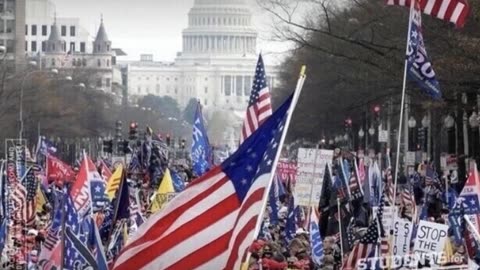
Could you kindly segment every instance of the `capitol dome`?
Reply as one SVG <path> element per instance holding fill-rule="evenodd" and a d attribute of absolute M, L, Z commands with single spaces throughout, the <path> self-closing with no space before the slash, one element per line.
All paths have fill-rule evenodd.
<path fill-rule="evenodd" d="M 256 51 L 257 33 L 252 24 L 252 14 L 245 0 L 195 0 L 194 4 L 188 14 L 188 26 L 183 32 L 183 51 L 177 60 L 190 60 L 196 62 L 207 60 L 211 62 L 212 59 L 250 60 L 256 58 Z"/>

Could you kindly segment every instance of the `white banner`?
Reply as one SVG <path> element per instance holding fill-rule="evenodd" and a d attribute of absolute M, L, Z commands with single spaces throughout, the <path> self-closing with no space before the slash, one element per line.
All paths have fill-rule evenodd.
<path fill-rule="evenodd" d="M 419 224 L 416 236 L 414 248 L 414 252 L 425 253 L 439 253 L 443 251 L 445 243 L 447 239 L 448 235 L 448 225 L 430 222 L 422 220 Z"/>
<path fill-rule="evenodd" d="M 382 222 L 383 227 L 386 234 L 389 234 L 390 232 L 392 218 L 395 216 L 396 219 L 397 215 L 395 215 L 395 212 L 398 212 L 398 207 L 384 207 Z M 372 207 L 372 213 L 373 217 L 376 217 L 378 210 L 379 207 Z"/>
<path fill-rule="evenodd" d="M 309 148 L 301 148 L 298 150 L 297 163 L 297 171 L 295 189 L 294 195 L 296 204 L 304 206 L 314 205 L 318 205 L 320 198 L 326 164 L 332 164 L 333 154 L 333 150 L 328 150 Z"/>
<path fill-rule="evenodd" d="M 411 238 L 413 230 L 413 223 L 405 219 L 397 218 L 396 217 L 393 229 L 394 231 L 394 237 L 393 254 L 398 256 L 402 256 L 406 255 L 410 253 L 410 248 Z"/>

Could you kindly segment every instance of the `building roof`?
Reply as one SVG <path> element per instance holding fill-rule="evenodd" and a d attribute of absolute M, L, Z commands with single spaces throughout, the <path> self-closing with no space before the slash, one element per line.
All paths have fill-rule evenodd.
<path fill-rule="evenodd" d="M 60 35 L 56 22 L 56 17 L 52 26 L 50 35 L 48 40 L 51 41 L 61 41 Z"/>
<path fill-rule="evenodd" d="M 98 42 L 108 42 L 109 40 L 104 26 L 103 19 L 102 17 L 101 23 L 96 36 L 95 40 L 96 44 Z"/>
<path fill-rule="evenodd" d="M 114 51 L 116 56 L 125 56 L 128 54 L 120 48 L 113 48 L 112 50 Z"/>

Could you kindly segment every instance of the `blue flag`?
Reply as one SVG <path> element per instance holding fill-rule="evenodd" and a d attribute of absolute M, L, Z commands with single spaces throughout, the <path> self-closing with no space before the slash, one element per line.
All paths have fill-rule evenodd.
<path fill-rule="evenodd" d="M 207 133 L 204 126 L 203 117 L 201 109 L 201 105 L 202 104 L 198 103 L 193 127 L 193 135 L 191 156 L 192 160 L 193 169 L 193 173 L 198 176 L 202 175 L 210 169 L 211 165 L 211 159 L 212 157 L 211 152 L 211 148 L 209 142 Z"/>
<path fill-rule="evenodd" d="M 7 220 L 8 219 L 4 218 L 0 226 L 0 254 L 1 254 L 5 245 L 5 243 L 7 232 Z"/>
<path fill-rule="evenodd" d="M 96 265 L 98 270 L 108 270 L 108 267 L 106 257 L 104 251 L 104 247 L 103 247 L 98 228 L 96 224 L 92 218 L 89 218 L 87 222 L 87 229 L 89 233 L 88 245 L 94 256 L 96 261 Z"/>
<path fill-rule="evenodd" d="M 176 193 L 178 193 L 184 190 L 185 188 L 185 184 L 183 180 L 179 174 L 174 170 L 170 169 L 170 171 L 174 187 Z"/>
<path fill-rule="evenodd" d="M 318 265 L 322 265 L 323 257 L 324 256 L 323 243 L 320 233 L 318 222 L 318 217 L 314 209 L 315 208 L 312 208 L 310 220 L 310 240 L 312 252 L 312 260 Z"/>
<path fill-rule="evenodd" d="M 295 217 L 296 217 L 295 213 L 294 200 L 292 196 L 289 201 L 288 210 L 288 214 L 285 228 L 286 232 L 286 236 L 285 238 L 287 242 L 287 245 L 295 237 L 296 229 L 296 224 Z"/>
<path fill-rule="evenodd" d="M 424 91 L 434 99 L 441 99 L 442 95 L 436 76 L 431 63 L 428 58 L 422 34 L 422 23 L 420 7 L 417 1 L 411 16 L 409 38 L 409 42 L 407 52 L 407 62 L 408 60 L 407 68 L 410 78 L 414 79 Z"/>

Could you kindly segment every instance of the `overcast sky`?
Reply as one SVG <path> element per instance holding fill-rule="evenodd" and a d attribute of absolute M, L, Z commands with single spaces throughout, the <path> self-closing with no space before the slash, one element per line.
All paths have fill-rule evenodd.
<path fill-rule="evenodd" d="M 79 17 L 83 26 L 87 28 L 91 35 L 95 35 L 100 21 L 101 14 L 103 14 L 105 26 L 110 39 L 113 43 L 113 47 L 123 49 L 128 55 L 126 59 L 137 60 L 142 53 L 153 53 L 155 60 L 171 61 L 175 58 L 176 52 L 181 50 L 181 32 L 188 24 L 187 15 L 193 4 L 194 0 L 80 0 L 52 0 L 56 6 L 58 17 Z M 279 58 L 279 53 L 288 49 L 287 45 L 269 41 L 270 20 L 264 16 L 253 0 L 247 0 L 251 2 L 250 7 L 254 15 L 254 23 L 259 33 L 258 50 L 262 50 L 265 55 L 276 51 L 274 55 L 266 56 L 268 62 L 273 62 Z"/>

